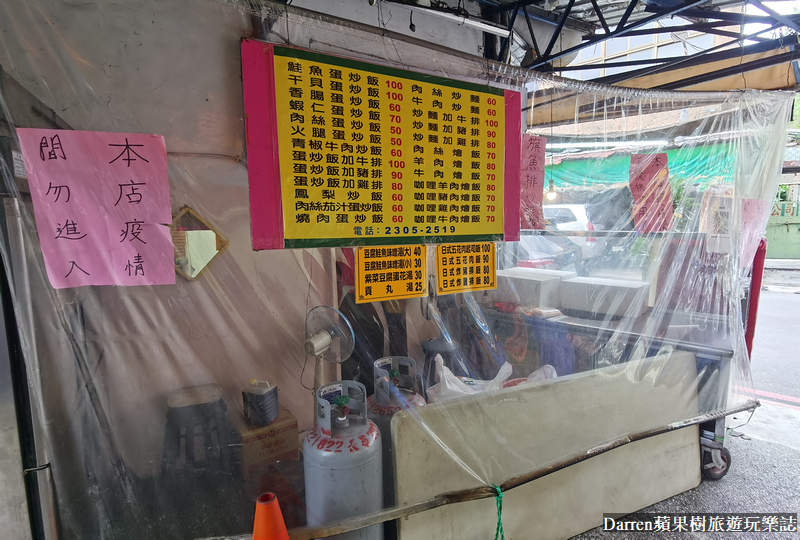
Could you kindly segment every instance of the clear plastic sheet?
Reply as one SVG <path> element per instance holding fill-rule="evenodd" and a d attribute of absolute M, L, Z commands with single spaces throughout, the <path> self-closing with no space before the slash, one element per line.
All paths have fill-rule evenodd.
<path fill-rule="evenodd" d="M 431 459 L 439 459 L 442 475 L 421 483 L 398 459 L 383 459 L 387 503 L 416 504 L 448 491 L 498 485 L 639 434 L 669 429 L 754 405 L 741 306 L 753 253 L 766 224 L 768 205 L 776 189 L 791 96 L 773 92 L 671 93 L 619 89 L 552 78 L 286 7 L 240 2 L 47 2 L 34 0 L 0 4 L 1 103 L 15 149 L 14 127 L 38 127 L 161 134 L 167 140 L 172 215 L 188 205 L 230 241 L 195 282 L 178 277 L 175 286 L 51 288 L 45 272 L 29 192 L 9 163 L 3 163 L 4 207 L 2 255 L 11 286 L 30 387 L 40 463 L 51 465 L 55 493 L 54 522 L 62 538 L 197 538 L 249 532 L 254 501 L 261 491 L 277 491 L 288 526 L 305 526 L 309 499 L 301 460 L 244 462 L 242 391 L 253 378 L 277 385 L 279 403 L 296 417 L 300 436 L 287 448 L 299 448 L 314 419 L 314 358 L 305 354 L 306 314 L 317 305 L 338 307 L 354 328 L 356 351 L 340 366 L 325 364 L 325 381 L 351 377 L 374 391 L 374 361 L 384 357 L 411 357 L 419 377 L 390 374 L 389 393 L 419 403 L 392 385 L 399 381 L 422 395 L 445 376 L 474 389 L 502 374 L 486 391 L 458 397 L 459 383 L 436 393 L 441 401 L 399 413 L 389 427 L 398 436 L 426 440 Z M 252 251 L 238 41 L 253 36 L 272 42 L 521 91 L 524 133 L 547 138 L 545 189 L 552 185 L 555 200 L 544 199 L 544 230 L 523 229 L 520 241 L 497 243 L 498 290 L 371 304 L 355 303 L 352 248 Z M 663 152 L 668 158 L 672 224 L 664 231 L 646 232 L 634 222 L 636 209 L 629 182 L 632 153 L 650 163 Z M 194 465 L 187 461 L 185 442 L 168 451 L 178 419 L 167 401 L 178 390 L 210 384 L 218 406 L 188 438 L 197 449 Z M 575 396 L 575 407 L 530 406 L 542 392 Z M 545 445 L 534 434 L 554 431 L 560 434 Z M 534 215 L 541 209 L 523 206 L 522 214 Z M 430 274 L 437 266 L 429 249 Z"/>

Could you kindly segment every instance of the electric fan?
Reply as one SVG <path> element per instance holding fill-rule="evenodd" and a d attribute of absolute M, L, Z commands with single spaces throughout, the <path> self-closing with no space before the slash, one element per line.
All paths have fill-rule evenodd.
<path fill-rule="evenodd" d="M 351 324 L 339 310 L 329 306 L 316 306 L 308 312 L 305 323 L 306 339 L 304 343 L 304 349 L 307 354 L 315 356 L 314 385 L 314 394 L 324 384 L 323 361 L 328 361 L 334 363 L 340 363 L 348 359 L 354 350 L 355 338 Z"/>

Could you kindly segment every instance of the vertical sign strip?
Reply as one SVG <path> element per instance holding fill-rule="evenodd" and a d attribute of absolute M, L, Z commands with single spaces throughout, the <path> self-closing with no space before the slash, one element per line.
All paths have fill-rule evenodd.
<path fill-rule="evenodd" d="M 520 166 L 521 144 L 521 94 L 515 91 L 505 90 L 505 115 L 506 119 L 504 193 L 505 198 L 504 225 L 504 241 L 520 241 Z"/>
<path fill-rule="evenodd" d="M 283 248 L 283 220 L 281 202 L 280 169 L 276 115 L 274 78 L 274 60 L 272 52 L 272 45 L 243 39 L 241 46 L 246 139 L 250 201 L 252 242 L 254 250 Z"/>
<path fill-rule="evenodd" d="M 532 135 L 524 134 L 522 141 L 522 151 L 520 177 L 521 208 L 520 213 L 521 228 L 545 230 L 545 223 L 543 215 L 543 198 L 545 175 L 545 156 L 546 138 Z"/>

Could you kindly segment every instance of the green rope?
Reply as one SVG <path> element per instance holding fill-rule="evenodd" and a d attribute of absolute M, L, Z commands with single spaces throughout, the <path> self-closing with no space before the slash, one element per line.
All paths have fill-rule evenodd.
<path fill-rule="evenodd" d="M 504 540 L 504 534 L 502 520 L 502 507 L 503 495 L 501 490 L 499 486 L 492 486 L 496 492 L 495 499 L 496 497 L 497 515 L 497 524 L 495 536 L 495 540 Z"/>

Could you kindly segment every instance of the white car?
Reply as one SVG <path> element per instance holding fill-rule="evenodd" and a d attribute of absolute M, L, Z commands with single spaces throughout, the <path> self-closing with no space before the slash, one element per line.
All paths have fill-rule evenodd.
<path fill-rule="evenodd" d="M 591 223 L 585 205 L 581 204 L 544 204 L 543 209 L 543 217 L 549 221 L 556 230 L 563 231 L 589 231 L 600 230 Z M 605 248 L 605 240 L 601 238 L 581 236 L 572 236 L 571 240 L 581 247 L 583 258 L 590 258 L 602 254 Z"/>

